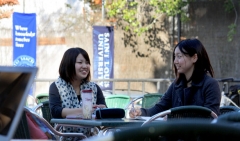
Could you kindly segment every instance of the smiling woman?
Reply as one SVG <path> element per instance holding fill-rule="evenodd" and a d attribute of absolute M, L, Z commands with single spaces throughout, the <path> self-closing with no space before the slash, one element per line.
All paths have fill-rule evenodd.
<path fill-rule="evenodd" d="M 105 108 L 106 106 L 105 99 L 101 90 L 99 86 L 95 83 L 90 81 L 91 80 L 90 71 L 90 61 L 88 53 L 82 48 L 77 47 L 75 48 L 71 48 L 67 50 L 64 54 L 60 64 L 59 71 L 59 78 L 54 82 L 50 85 L 49 92 L 49 101 L 51 112 L 53 118 L 65 118 L 70 115 L 74 115 L 78 116 L 83 114 L 82 104 L 81 91 L 84 90 L 92 90 L 92 112 L 96 110 L 96 108 Z M 72 128 L 64 128 L 64 132 L 81 132 L 89 136 L 90 128 L 80 128 L 76 130 Z"/>
<path fill-rule="evenodd" d="M 145 108 L 130 110 L 130 117 L 139 116 L 152 116 L 160 112 L 176 107 L 188 105 L 194 105 L 206 107 L 210 109 L 218 115 L 220 114 L 219 108 L 220 106 L 220 102 L 221 96 L 218 81 L 213 78 L 214 74 L 208 55 L 204 47 L 201 42 L 197 39 L 187 39 L 179 42 L 175 47 L 173 53 L 173 59 L 172 61 L 174 65 L 173 70 L 174 68 L 176 78 L 170 86 L 167 91 L 161 99 L 160 102 L 151 108 L 147 109 Z"/>
<path fill-rule="evenodd" d="M 197 60 L 197 54 L 192 55 L 194 56 L 189 56 L 188 54 L 184 55 L 179 48 L 178 46 L 175 50 L 174 54 L 175 54 L 174 64 L 176 68 L 178 73 L 180 73 L 185 74 L 185 75 L 187 82 L 190 82 L 191 80 L 191 78 L 190 78 L 193 72 L 194 68 L 194 64 Z"/>

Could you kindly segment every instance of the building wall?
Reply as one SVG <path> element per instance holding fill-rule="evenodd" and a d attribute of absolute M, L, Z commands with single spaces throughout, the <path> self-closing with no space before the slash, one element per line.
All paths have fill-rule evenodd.
<path fill-rule="evenodd" d="M 240 32 L 239 19 L 237 22 L 236 33 L 232 41 L 230 43 L 227 39 L 227 35 L 229 30 L 228 26 L 234 22 L 235 18 L 240 19 L 240 13 L 239 4 L 237 0 L 234 1 L 237 13 L 237 18 L 233 10 L 231 13 L 225 12 L 225 9 L 223 5 L 224 1 L 206 1 L 194 2 L 189 5 L 189 13 L 190 21 L 182 24 L 182 37 L 188 38 L 192 37 L 196 37 L 202 41 L 208 52 L 213 68 L 215 72 L 215 78 L 224 78 L 229 77 L 240 78 L 240 66 L 239 68 L 240 60 L 240 46 L 239 42 Z"/>

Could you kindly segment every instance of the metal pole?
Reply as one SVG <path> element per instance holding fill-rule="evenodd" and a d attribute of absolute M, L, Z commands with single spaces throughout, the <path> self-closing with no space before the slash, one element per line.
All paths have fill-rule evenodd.
<path fill-rule="evenodd" d="M 23 0 L 23 13 L 25 13 L 25 0 Z"/>
<path fill-rule="evenodd" d="M 145 83 L 146 82 L 142 81 L 142 94 L 145 94 Z"/>
<path fill-rule="evenodd" d="M 104 6 L 105 0 L 102 0 L 102 20 L 106 19 L 105 18 L 105 13 L 104 10 L 105 12 Z"/>
<path fill-rule="evenodd" d="M 127 92 L 130 97 L 130 81 L 128 81 L 128 92 Z"/>
<path fill-rule="evenodd" d="M 178 24 L 178 42 L 182 41 L 181 40 L 181 14 L 179 14 L 181 13 L 177 14 Z"/>

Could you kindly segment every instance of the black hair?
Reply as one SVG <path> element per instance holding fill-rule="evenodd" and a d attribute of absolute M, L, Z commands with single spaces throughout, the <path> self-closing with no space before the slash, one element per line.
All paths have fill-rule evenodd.
<path fill-rule="evenodd" d="M 191 57 L 197 54 L 198 59 L 197 60 L 195 63 L 193 74 L 192 73 L 191 80 L 194 81 L 200 81 L 205 73 L 209 73 L 213 78 L 214 76 L 214 72 L 212 67 L 207 53 L 205 48 L 201 42 L 197 39 L 187 39 L 179 42 L 175 47 L 173 51 L 173 64 L 174 64 L 175 57 L 174 52 L 177 47 L 179 48 L 179 49 L 182 53 Z M 184 74 L 179 74 L 175 65 L 173 65 L 173 68 L 174 70 L 177 82 L 179 82 L 178 80 L 182 79 L 184 76 Z"/>
<path fill-rule="evenodd" d="M 71 48 L 67 50 L 64 54 L 59 67 L 59 73 L 60 77 L 66 81 L 66 82 L 70 82 L 73 81 L 76 74 L 75 69 L 75 65 L 77 56 L 80 54 L 84 57 L 86 61 L 90 63 L 89 55 L 88 54 L 84 49 L 77 47 L 73 48 Z M 91 77 L 91 73 L 89 71 L 89 73 L 85 79 L 83 79 L 83 82 L 87 82 L 90 81 Z"/>

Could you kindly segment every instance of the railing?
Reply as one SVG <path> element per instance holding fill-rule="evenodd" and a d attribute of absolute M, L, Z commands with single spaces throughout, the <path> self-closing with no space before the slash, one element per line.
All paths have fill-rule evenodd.
<path fill-rule="evenodd" d="M 131 86 L 131 83 L 136 82 L 141 82 L 142 84 L 141 92 L 144 94 L 145 93 L 149 93 L 144 90 L 146 90 L 145 88 L 145 84 L 148 82 L 156 83 L 157 91 L 158 92 L 160 92 L 161 84 L 162 83 L 166 83 L 170 84 L 172 80 L 170 79 L 94 79 L 96 80 L 92 80 L 96 82 L 96 83 L 100 82 L 107 81 L 113 82 L 113 86 L 112 93 L 115 93 L 116 89 L 115 88 L 115 84 L 118 82 L 127 82 L 127 94 L 131 94 L 130 93 L 132 90 L 130 86 Z"/>
<path fill-rule="evenodd" d="M 155 83 L 156 90 L 155 93 L 165 93 L 168 88 L 173 80 L 174 79 L 94 79 L 90 81 L 92 81 L 98 83 L 107 81 L 109 82 L 113 82 L 113 85 L 112 90 L 103 91 L 106 95 L 106 93 L 115 94 L 117 90 L 118 92 L 120 91 L 125 92 L 129 95 L 134 93 L 139 95 L 140 94 L 145 94 L 150 92 L 146 91 L 146 83 Z M 35 82 L 40 83 L 47 83 L 46 89 L 48 89 L 44 91 L 47 92 L 51 83 L 55 81 L 57 79 L 36 79 Z M 116 85 L 120 82 L 125 82 L 127 83 L 127 87 L 126 88 L 116 89 Z M 229 85 L 227 85 L 225 91 L 228 91 L 228 88 L 230 85 L 239 84 L 240 80 L 238 79 L 234 79 L 233 81 L 229 82 L 228 81 Z M 138 82 L 142 83 L 140 88 L 136 90 L 136 89 L 131 88 L 131 83 L 136 83 L 134 82 Z M 220 85 L 220 89 L 222 90 L 223 83 L 222 79 L 216 79 L 218 80 Z"/>
<path fill-rule="evenodd" d="M 127 84 L 127 88 L 124 88 L 120 89 L 120 91 L 126 91 L 126 92 L 129 96 L 133 91 L 137 91 L 131 88 L 131 83 L 138 82 L 142 83 L 141 86 L 141 90 L 138 90 L 139 92 L 143 94 L 148 93 L 146 90 L 146 83 L 156 83 L 156 92 L 165 92 L 166 89 L 170 84 L 172 81 L 172 79 L 92 79 L 91 81 L 98 83 L 107 81 L 108 82 L 113 82 L 112 85 L 113 85 L 112 90 L 106 92 L 112 93 L 116 93 L 116 91 L 119 91 L 119 89 L 116 89 L 116 83 L 121 82 L 126 82 Z M 38 82 L 48 83 L 48 86 L 51 86 L 49 85 L 57 79 L 37 79 L 34 81 L 40 83 Z M 162 89 L 164 88 L 162 87 L 166 87 L 166 88 Z M 167 87 L 166 86 L 167 84 Z"/>

